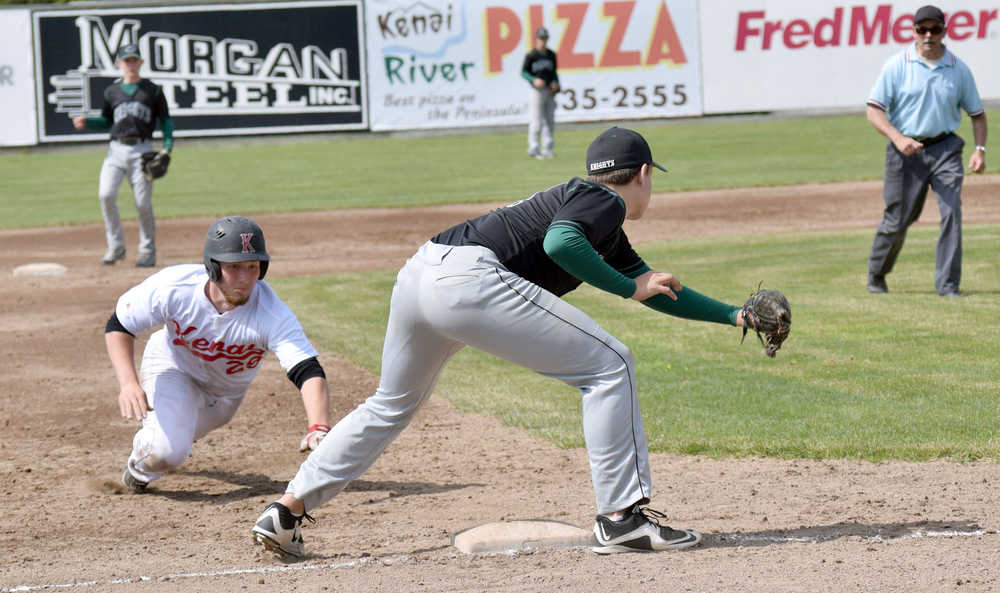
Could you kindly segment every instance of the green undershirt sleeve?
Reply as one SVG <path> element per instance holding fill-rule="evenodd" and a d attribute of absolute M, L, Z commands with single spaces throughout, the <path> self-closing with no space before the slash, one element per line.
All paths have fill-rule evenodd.
<path fill-rule="evenodd" d="M 89 130 L 104 131 L 110 127 L 107 121 L 103 115 L 99 116 L 93 117 L 87 117 L 85 121 L 85 128 Z"/>
<path fill-rule="evenodd" d="M 702 294 L 685 285 L 682 290 L 674 292 L 678 297 L 676 301 L 663 294 L 658 294 L 643 301 L 643 305 L 663 313 L 682 318 L 731 325 L 736 325 L 736 320 L 740 307 L 729 305 L 716 300 Z M 631 272 L 627 275 L 634 278 L 651 270 L 644 264 L 641 268 Z"/>
<path fill-rule="evenodd" d="M 169 152 L 172 151 L 173 145 L 173 135 L 174 123 L 172 117 L 167 117 L 162 121 L 161 126 L 163 137 L 163 148 Z"/>
<path fill-rule="evenodd" d="M 630 298 L 635 291 L 636 285 L 633 279 L 624 275 L 604 261 L 579 229 L 570 223 L 554 223 L 547 232 L 543 242 L 543 248 L 547 255 L 567 272 L 580 280 L 598 288 L 625 298 Z"/>
<path fill-rule="evenodd" d="M 674 301 L 664 294 L 658 294 L 643 301 L 642 304 L 660 312 L 682 318 L 731 325 L 735 326 L 738 312 L 740 308 L 717 301 L 696 291 L 685 285 L 681 290 L 676 292 L 678 299 Z"/>
<path fill-rule="evenodd" d="M 529 72 L 524 70 L 522 70 L 521 75 L 524 79 L 533 84 L 533 82 L 535 78 L 536 77 Z"/>

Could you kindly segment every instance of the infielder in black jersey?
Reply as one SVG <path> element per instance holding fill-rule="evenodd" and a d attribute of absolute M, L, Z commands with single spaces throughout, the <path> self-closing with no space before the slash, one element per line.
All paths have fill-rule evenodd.
<path fill-rule="evenodd" d="M 72 120 L 76 130 L 110 130 L 111 140 L 100 174 L 99 197 L 105 228 L 108 249 L 101 261 L 104 265 L 111 265 L 125 257 L 126 251 L 117 198 L 122 179 L 127 176 L 131 186 L 138 215 L 140 237 L 136 267 L 154 267 L 156 262 L 155 233 L 155 220 L 152 205 L 152 182 L 144 176 L 141 157 L 143 153 L 152 151 L 151 139 L 158 122 L 163 132 L 163 149 L 169 152 L 173 149 L 173 123 L 162 89 L 152 82 L 141 78 L 139 72 L 143 62 L 136 44 L 127 44 L 119 49 L 115 62 L 124 75 L 105 89 L 101 115 L 96 117 L 77 117 Z"/>
<path fill-rule="evenodd" d="M 559 297 L 584 282 L 674 316 L 741 327 L 744 323 L 741 308 L 711 299 L 682 284 L 673 274 L 653 271 L 633 249 L 622 227 L 624 221 L 641 219 L 650 201 L 653 169 L 658 167 L 644 138 L 634 131 L 615 127 L 600 134 L 587 149 L 587 179 L 573 178 L 521 201 L 445 230 L 420 247 L 399 272 L 392 294 L 378 390 L 336 425 L 302 465 L 281 498 L 267 507 L 252 529 L 256 541 L 270 549 L 297 556 L 304 554 L 300 525 L 305 512 L 330 500 L 367 469 L 410 421 L 432 390 L 447 360 L 467 344 L 578 388 L 582 397 L 583 426 L 598 513 L 594 528 L 598 553 L 679 549 L 696 545 L 702 537 L 696 531 L 673 529 L 658 522 L 665 515 L 644 507 L 652 498 L 647 444 L 638 402 L 633 352 L 579 309 Z"/>
<path fill-rule="evenodd" d="M 535 158 L 552 158 L 554 146 L 554 129 L 555 95 L 560 89 L 557 71 L 557 54 L 546 46 L 550 34 L 543 26 L 536 31 L 533 48 L 525 57 L 522 68 L 522 77 L 531 84 L 530 109 L 530 116 L 528 136 L 528 154 Z"/>

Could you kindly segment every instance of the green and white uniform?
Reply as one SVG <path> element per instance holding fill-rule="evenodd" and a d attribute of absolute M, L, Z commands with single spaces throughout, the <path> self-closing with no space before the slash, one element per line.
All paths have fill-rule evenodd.
<path fill-rule="evenodd" d="M 86 128 L 93 130 L 110 130 L 111 140 L 100 174 L 99 196 L 109 250 L 124 249 L 125 245 L 117 199 L 122 180 L 127 177 L 131 186 L 138 215 L 140 238 L 138 251 L 140 256 L 155 257 L 155 220 L 152 204 L 152 182 L 144 177 L 141 165 L 141 154 L 154 150 L 150 140 L 159 121 L 163 134 L 163 148 L 169 151 L 173 148 L 173 121 L 169 114 L 168 105 L 160 87 L 148 80 L 125 84 L 120 78 L 105 89 L 101 116 L 86 119 Z"/>

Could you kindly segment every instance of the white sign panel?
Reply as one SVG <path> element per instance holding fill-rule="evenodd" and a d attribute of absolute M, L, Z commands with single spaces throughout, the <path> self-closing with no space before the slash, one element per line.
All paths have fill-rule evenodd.
<path fill-rule="evenodd" d="M 832 2 L 803 2 L 796 0 L 701 0 L 700 27 L 704 68 L 704 109 L 706 113 L 823 108 L 862 108 L 886 59 L 913 42 L 913 13 L 922 3 Z M 1000 97 L 1000 69 L 995 66 L 1000 50 L 1000 2 L 962 1 L 940 5 L 948 22 L 945 45 L 970 66 L 983 99 Z"/>
<path fill-rule="evenodd" d="M 30 16 L 29 10 L 0 10 L 0 37 L 3 41 L 3 49 L 0 53 L 0 115 L 0 146 L 16 146 L 31 145 L 37 143 L 37 132 L 34 93 Z"/>
<path fill-rule="evenodd" d="M 366 31 L 370 92 L 370 121 L 372 130 L 386 130 L 514 124 L 527 123 L 530 83 L 520 76 L 525 55 L 531 49 L 535 30 L 543 25 L 550 32 L 549 47 L 557 53 L 558 74 L 562 89 L 556 98 L 556 121 L 612 120 L 699 115 L 702 108 L 696 0 L 575 2 L 403 0 L 375 0 L 366 2 Z"/>

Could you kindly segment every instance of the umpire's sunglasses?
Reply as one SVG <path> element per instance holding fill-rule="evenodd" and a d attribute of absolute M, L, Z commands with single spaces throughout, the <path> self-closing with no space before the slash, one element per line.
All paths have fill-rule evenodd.
<path fill-rule="evenodd" d="M 944 31 L 943 27 L 939 25 L 935 25 L 930 27 L 924 27 L 919 25 L 915 26 L 915 30 L 918 35 L 924 35 L 928 33 L 935 36 L 940 34 Z"/>

